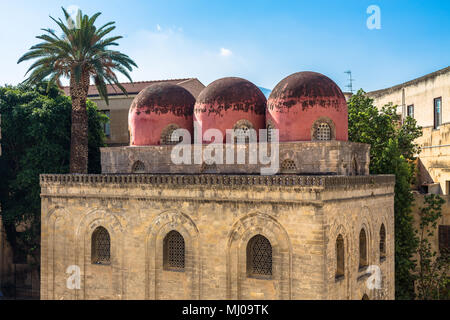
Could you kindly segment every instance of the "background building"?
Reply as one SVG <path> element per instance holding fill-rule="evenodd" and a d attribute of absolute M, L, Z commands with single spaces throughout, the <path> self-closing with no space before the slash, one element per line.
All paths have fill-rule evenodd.
<path fill-rule="evenodd" d="M 450 208 L 449 204 L 450 196 L 450 66 L 413 80 L 388 88 L 367 93 L 374 100 L 374 104 L 379 108 L 389 103 L 398 106 L 397 112 L 404 118 L 408 116 L 414 118 L 423 129 L 423 136 L 417 140 L 422 149 L 418 159 L 418 174 L 417 185 L 419 189 L 415 194 L 416 201 L 415 214 L 416 224 L 419 219 L 418 215 L 419 209 L 423 204 L 423 198 L 425 193 L 436 193 L 444 196 L 446 203 L 443 207 L 443 216 L 440 221 L 433 244 L 435 249 L 450 247 Z"/>
<path fill-rule="evenodd" d="M 100 97 L 95 85 L 90 85 L 88 93 L 88 98 L 97 104 L 98 108 L 110 118 L 110 123 L 106 124 L 104 129 L 106 136 L 106 142 L 108 146 L 121 146 L 128 145 L 130 139 L 128 129 L 128 113 L 130 105 L 138 93 L 143 89 L 152 84 L 164 83 L 175 84 L 187 89 L 196 99 L 200 91 L 206 87 L 196 78 L 188 78 L 184 79 L 159 80 L 128 83 L 122 83 L 129 96 L 124 95 L 120 89 L 114 89 L 111 85 L 107 85 L 107 89 L 109 100 L 109 106 Z M 70 91 L 70 87 L 64 87 L 65 94 L 69 95 Z"/>

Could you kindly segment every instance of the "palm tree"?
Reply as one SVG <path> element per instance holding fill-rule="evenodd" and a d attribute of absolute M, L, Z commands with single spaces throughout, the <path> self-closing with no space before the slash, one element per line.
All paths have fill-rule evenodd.
<path fill-rule="evenodd" d="M 123 53 L 109 49 L 110 46 L 117 46 L 116 41 L 122 38 L 121 36 L 105 37 L 115 29 L 114 22 L 109 22 L 99 28 L 94 27 L 95 22 L 101 13 L 97 13 L 90 17 L 79 11 L 75 23 L 66 10 L 62 8 L 67 24 L 60 19 L 51 18 L 59 27 L 62 31 L 62 35 L 58 36 L 53 29 L 41 29 L 47 33 L 36 37 L 36 38 L 44 41 L 33 47 L 19 59 L 18 63 L 33 59 L 37 59 L 28 70 L 26 74 L 31 73 L 24 83 L 34 85 L 47 80 L 49 84 L 56 83 L 61 87 L 60 78 L 70 79 L 70 94 L 72 101 L 71 147 L 70 168 L 70 173 L 87 173 L 88 163 L 88 125 L 86 103 L 91 78 L 98 89 L 100 97 L 109 104 L 106 84 L 117 86 L 123 93 L 127 95 L 125 88 L 118 81 L 116 72 L 123 74 L 132 82 L 129 72 L 137 66 L 133 60 Z"/>

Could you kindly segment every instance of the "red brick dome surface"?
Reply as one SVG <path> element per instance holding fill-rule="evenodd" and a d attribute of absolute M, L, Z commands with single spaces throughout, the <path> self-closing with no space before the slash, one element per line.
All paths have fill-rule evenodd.
<path fill-rule="evenodd" d="M 182 87 L 177 85 L 166 83 L 159 83 L 150 86 L 141 91 L 135 98 L 132 103 L 129 112 L 130 145 L 135 146 L 160 145 L 162 131 L 171 124 L 177 127 L 187 129 L 193 135 L 193 110 L 195 102 L 195 98 L 189 91 Z"/>
<path fill-rule="evenodd" d="M 287 77 L 277 84 L 268 99 L 266 119 L 267 123 L 272 125 L 279 130 L 279 134 L 280 142 L 297 141 L 308 141 L 312 140 L 312 128 L 315 122 L 320 119 L 326 119 L 331 121 L 335 131 L 334 136 L 335 140 L 348 141 L 348 113 L 346 100 L 342 92 L 335 82 L 324 75 L 314 72 L 298 72 Z"/>
<path fill-rule="evenodd" d="M 216 80 L 206 87 L 200 94 L 197 99 L 194 110 L 194 121 L 201 125 L 203 134 L 207 129 L 217 129 L 221 131 L 226 143 L 226 130 L 234 127 L 237 122 L 242 120 L 250 122 L 255 130 L 264 129 L 265 127 L 266 98 L 259 88 L 252 83 L 244 79 L 235 77 L 229 77 Z"/>

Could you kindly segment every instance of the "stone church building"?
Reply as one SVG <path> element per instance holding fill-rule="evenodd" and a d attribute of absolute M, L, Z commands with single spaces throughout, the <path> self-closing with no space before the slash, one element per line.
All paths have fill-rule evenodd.
<path fill-rule="evenodd" d="M 42 202 L 41 299 L 368 299 L 394 299 L 394 175 L 369 176 L 369 145 L 348 142 L 348 118 L 346 101 L 339 87 L 326 76 L 312 72 L 300 72 L 287 77 L 276 86 L 268 100 L 254 84 L 239 78 L 224 78 L 211 83 L 196 98 L 181 86 L 165 83 L 150 85 L 136 96 L 129 110 L 130 146 L 102 148 L 102 175 L 44 175 L 40 177 Z M 261 174 L 268 163 L 246 161 L 235 164 L 206 161 L 203 157 L 212 146 L 216 155 L 231 149 L 234 157 L 244 154 L 249 160 L 259 147 L 275 155 L 280 170 L 274 175 Z M 190 162 L 173 163 L 173 150 L 181 145 L 198 150 L 187 157 Z M 252 130 L 269 129 L 267 134 L 254 143 L 246 140 Z M 200 139 L 192 140 L 195 126 L 202 126 Z M 224 141 L 209 138 L 212 131 L 222 134 Z M 176 136 L 175 129 L 183 129 L 188 135 Z"/>

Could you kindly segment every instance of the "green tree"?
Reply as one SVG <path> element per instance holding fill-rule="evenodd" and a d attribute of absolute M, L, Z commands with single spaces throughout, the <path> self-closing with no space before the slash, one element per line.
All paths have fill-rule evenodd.
<path fill-rule="evenodd" d="M 0 195 L 1 213 L 8 238 L 14 249 L 15 253 L 30 254 L 34 259 L 35 263 L 39 263 L 40 231 L 40 195 L 39 174 L 48 173 L 68 173 L 70 158 L 71 112 L 72 106 L 70 98 L 63 95 L 56 86 L 49 86 L 45 83 L 32 87 L 23 85 L 16 87 L 0 87 L 0 113 L 2 117 L 1 127 L 2 131 L 1 139 L 2 153 L 0 160 Z M 100 173 L 100 154 L 99 147 L 104 146 L 103 124 L 107 121 L 107 117 L 99 112 L 95 104 L 87 101 L 87 110 L 89 125 L 89 171 L 93 173 Z M 16 232 L 16 226 L 26 221 L 30 227 L 25 232 Z"/>
<path fill-rule="evenodd" d="M 419 244 L 417 250 L 418 259 L 417 272 L 417 284 L 418 298 L 423 300 L 450 299 L 448 288 L 449 280 L 450 254 L 445 249 L 439 254 L 433 249 L 429 239 L 434 237 L 435 232 L 438 220 L 442 217 L 442 206 L 445 202 L 439 195 L 431 194 L 425 196 L 425 206 L 420 208 L 420 216 L 419 229 L 416 230 L 419 240 Z"/>
<path fill-rule="evenodd" d="M 37 59 L 31 66 L 27 73 L 32 72 L 24 84 L 37 84 L 44 80 L 48 80 L 49 84 L 55 83 L 59 84 L 61 78 L 70 78 L 70 95 L 72 99 L 72 113 L 70 173 L 88 173 L 88 119 L 86 105 L 89 86 L 92 79 L 96 86 L 101 97 L 108 103 L 106 84 L 110 84 L 117 87 L 127 95 L 125 88 L 120 84 L 116 75 L 117 72 L 122 74 L 132 81 L 129 73 L 137 64 L 126 55 L 118 51 L 110 50 L 109 47 L 118 45 L 116 41 L 122 38 L 121 36 L 107 37 L 115 28 L 115 22 L 109 22 L 97 29 L 95 22 L 101 13 L 97 13 L 90 17 L 79 12 L 75 23 L 63 7 L 66 24 L 61 20 L 52 19 L 63 32 L 59 37 L 53 29 L 42 29 L 47 33 L 36 37 L 44 41 L 34 46 L 18 60 L 18 64 L 28 60 Z"/>
<path fill-rule="evenodd" d="M 415 156 L 420 150 L 414 141 L 423 134 L 413 118 L 408 117 L 401 123 L 400 116 L 396 114 L 396 106 L 388 105 L 379 110 L 373 105 L 373 100 L 368 97 L 362 89 L 348 101 L 349 123 L 349 141 L 371 144 L 370 157 L 370 174 L 392 174 L 396 177 L 394 202 L 395 222 L 395 265 L 396 299 L 414 299 L 414 274 L 415 262 L 413 258 L 418 242 L 413 226 L 412 207 L 414 200 L 411 190 L 411 185 L 415 176 L 414 165 Z"/>

